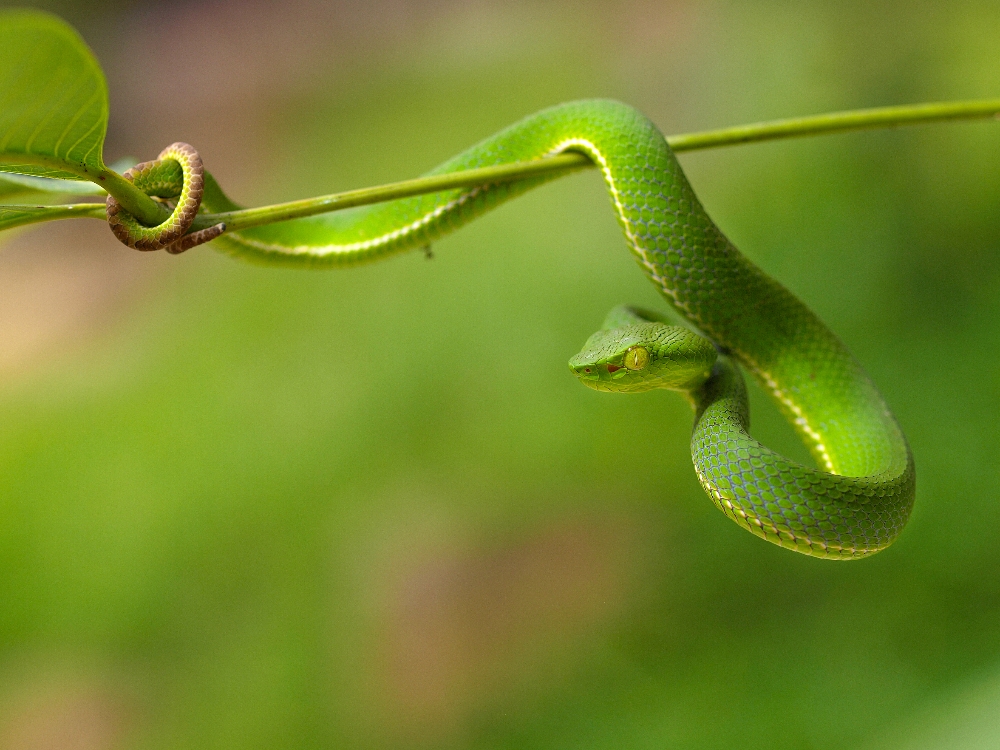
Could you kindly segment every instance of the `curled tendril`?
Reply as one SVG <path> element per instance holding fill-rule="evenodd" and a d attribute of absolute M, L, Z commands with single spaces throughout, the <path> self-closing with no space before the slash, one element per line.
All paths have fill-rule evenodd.
<path fill-rule="evenodd" d="M 204 168 L 200 156 L 191 145 L 179 142 L 165 148 L 155 160 L 138 164 L 121 175 L 149 196 L 173 201 L 172 210 L 166 221 L 150 228 L 138 222 L 111 194 L 106 200 L 106 215 L 111 230 L 120 241 L 130 247 L 143 251 L 153 251 L 163 249 L 172 254 L 178 254 L 221 235 L 227 227 L 222 223 L 188 234 L 200 207 L 204 189 Z"/>

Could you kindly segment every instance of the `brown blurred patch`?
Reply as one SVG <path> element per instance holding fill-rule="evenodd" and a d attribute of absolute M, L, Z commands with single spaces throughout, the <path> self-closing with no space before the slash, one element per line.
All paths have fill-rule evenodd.
<path fill-rule="evenodd" d="M 27 229 L 0 244 L 0 378 L 22 372 L 51 356 L 86 344 L 87 340 L 112 323 L 157 268 L 164 268 L 160 259 L 146 257 L 119 244 L 111 235 L 106 225 L 93 220 L 72 220 Z"/>
<path fill-rule="evenodd" d="M 97 682 L 76 678 L 65 678 L 61 680 L 53 679 L 22 685 L 0 709 L 0 750 L 109 750 L 119 746 L 128 726 L 128 717 L 124 705 Z"/>
<path fill-rule="evenodd" d="M 380 729 L 399 736 L 417 735 L 440 739 L 455 735 L 481 707 L 489 703 L 512 707 L 539 694 L 569 673 L 583 644 L 622 614 L 636 589 L 646 545 L 636 521 L 625 517 L 564 518 L 526 537 L 466 550 L 404 550 L 391 565 L 377 633 L 375 664 L 377 715 L 388 723 Z"/>
<path fill-rule="evenodd" d="M 198 148 L 207 167 L 236 199 L 253 192 L 255 183 L 272 178 L 275 141 L 283 136 L 266 125 L 275 112 L 300 95 L 313 95 L 327 88 L 347 60 L 367 59 L 411 38 L 421 28 L 432 25 L 439 5 L 448 5 L 447 0 L 395 0 L 374 4 L 353 0 L 326 2 L 319 0 L 288 0 L 277 7 L 269 0 L 215 0 L 211 2 L 172 4 L 144 3 L 115 19 L 121 30 L 101 54 L 109 82 L 112 106 L 107 153 L 111 159 L 130 154 L 151 159 L 165 144 L 182 139 Z"/>

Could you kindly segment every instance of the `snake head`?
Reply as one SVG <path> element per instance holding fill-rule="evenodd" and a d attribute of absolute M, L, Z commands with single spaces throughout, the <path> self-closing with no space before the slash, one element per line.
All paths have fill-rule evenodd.
<path fill-rule="evenodd" d="M 705 381 L 717 357 L 717 352 L 711 342 L 686 328 L 655 322 L 644 322 L 596 332 L 588 339 L 582 351 L 569 361 L 570 370 L 585 385 L 596 390 L 627 393 L 640 392 L 659 388 L 686 391 L 696 388 Z"/>

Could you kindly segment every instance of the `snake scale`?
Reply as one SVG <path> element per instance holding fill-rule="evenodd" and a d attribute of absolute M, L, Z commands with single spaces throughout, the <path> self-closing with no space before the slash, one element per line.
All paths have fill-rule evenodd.
<path fill-rule="evenodd" d="M 699 482 L 716 505 L 736 523 L 765 540 L 802 553 L 829 559 L 855 559 L 879 552 L 895 540 L 910 514 L 916 489 L 912 455 L 900 429 L 874 384 L 839 339 L 795 296 L 742 255 L 705 212 L 661 132 L 637 110 L 615 101 L 591 100 L 564 104 L 536 113 L 473 146 L 429 173 L 436 174 L 530 160 L 570 151 L 585 153 L 600 169 L 627 245 L 641 268 L 672 308 L 698 332 L 665 324 L 656 314 L 619 307 L 569 365 L 583 383 L 596 389 L 625 392 L 662 387 L 683 391 L 696 409 L 691 453 Z M 442 192 L 227 233 L 223 224 L 185 235 L 202 197 L 201 163 L 191 148 L 175 143 L 154 162 L 138 166 L 129 177 L 147 193 L 177 200 L 170 219 L 159 227 L 146 229 L 109 198 L 108 218 L 117 236 L 134 248 L 178 251 L 213 238 L 229 253 L 252 260 L 316 266 L 354 264 L 425 246 L 502 202 L 554 178 L 550 175 Z M 802 466 L 766 448 L 750 436 L 747 395 L 740 368 L 747 370 L 772 396 L 812 454 L 819 469 Z M 204 205 L 214 212 L 235 207 L 220 191 L 205 190 Z"/>

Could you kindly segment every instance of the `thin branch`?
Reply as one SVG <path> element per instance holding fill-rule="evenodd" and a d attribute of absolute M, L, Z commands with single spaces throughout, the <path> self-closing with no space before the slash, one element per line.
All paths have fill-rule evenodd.
<path fill-rule="evenodd" d="M 196 228 L 224 221 L 230 231 L 357 206 L 383 202 L 416 195 L 503 182 L 544 175 L 557 176 L 593 166 L 584 154 L 569 153 L 547 158 L 428 177 L 263 207 L 199 216 Z M 848 111 L 750 124 L 722 129 L 670 136 L 666 140 L 675 153 L 771 140 L 867 129 L 883 128 L 948 120 L 1000 118 L 1000 99 L 897 106 Z"/>
<path fill-rule="evenodd" d="M 672 136 L 666 139 L 675 152 L 687 151 L 772 140 L 858 130 L 884 128 L 950 120 L 1000 118 L 1000 99 L 993 99 L 895 106 L 837 112 L 811 116 L 763 122 L 716 130 Z"/>
<path fill-rule="evenodd" d="M 394 200 L 417 195 L 505 182 L 537 176 L 557 176 L 593 166 L 586 154 L 567 153 L 556 156 L 525 162 L 519 162 L 428 177 L 262 207 L 199 216 L 196 227 L 224 222 L 230 231 L 364 205 Z"/>

